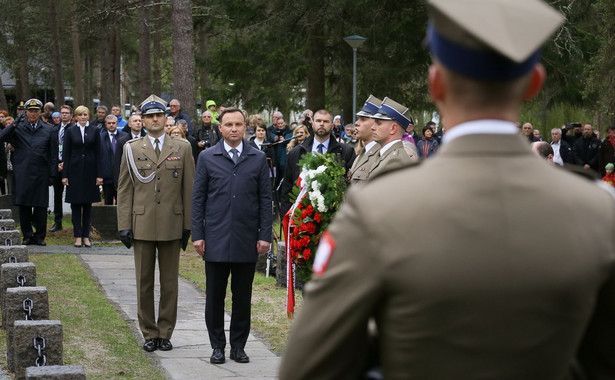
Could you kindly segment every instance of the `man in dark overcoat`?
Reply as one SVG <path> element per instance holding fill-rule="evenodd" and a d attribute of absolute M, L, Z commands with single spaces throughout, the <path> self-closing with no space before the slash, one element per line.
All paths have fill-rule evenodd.
<path fill-rule="evenodd" d="M 12 188 L 13 204 L 19 207 L 20 223 L 23 236 L 23 244 L 45 245 L 46 229 L 46 213 L 49 201 L 49 187 L 57 173 L 58 151 L 57 137 L 54 132 L 54 128 L 40 120 L 42 104 L 38 99 L 29 99 L 25 105 L 26 111 L 17 117 L 14 123 L 0 131 L 0 143 L 7 142 L 15 149 L 12 153 L 13 177 Z M 35 232 L 31 229 L 34 224 Z"/>
<path fill-rule="evenodd" d="M 225 363 L 224 351 L 226 343 L 224 329 L 224 301 L 229 273 L 231 276 L 231 285 L 233 300 L 230 330 L 231 359 L 241 363 L 248 363 L 249 359 L 244 350 L 250 329 L 250 321 L 252 284 L 258 255 L 269 251 L 272 231 L 272 195 L 266 154 L 249 145 L 243 138 L 246 128 L 246 119 L 238 108 L 227 108 L 220 114 L 220 128 L 223 138 L 218 144 L 200 154 L 197 166 L 192 201 L 192 237 L 194 247 L 206 262 L 206 300 L 205 319 L 213 352 L 210 361 L 215 364 Z"/>

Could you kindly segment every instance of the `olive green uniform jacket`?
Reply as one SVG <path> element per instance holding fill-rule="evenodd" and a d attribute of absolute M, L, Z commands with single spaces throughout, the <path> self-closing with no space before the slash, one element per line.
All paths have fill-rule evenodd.
<path fill-rule="evenodd" d="M 190 230 L 191 226 L 191 201 L 194 179 L 195 168 L 190 145 L 187 140 L 166 136 L 158 159 L 149 138 L 147 136 L 131 140 L 125 144 L 131 146 L 135 163 L 140 174 L 147 177 L 155 170 L 156 176 L 150 183 L 143 183 L 129 174 L 126 158 L 126 145 L 121 163 L 118 190 L 118 230 L 133 230 L 134 240 L 165 241 L 181 239 L 183 229 Z"/>
<path fill-rule="evenodd" d="M 564 380 L 581 342 L 591 354 L 582 364 L 588 370 L 613 371 L 615 343 L 615 198 L 592 182 L 556 168 L 532 154 L 526 142 L 518 135 L 479 134 L 462 136 L 443 145 L 437 156 L 416 166 L 388 173 L 352 190 L 329 228 L 335 245 L 325 270 L 306 285 L 304 306 L 299 312 L 281 366 L 280 379 L 357 379 L 366 355 L 368 318 L 375 317 L 380 335 L 380 358 L 385 379 L 431 379 Z M 421 195 L 421 202 L 408 202 L 408 192 Z M 613 372 L 601 378 L 613 378 Z"/>

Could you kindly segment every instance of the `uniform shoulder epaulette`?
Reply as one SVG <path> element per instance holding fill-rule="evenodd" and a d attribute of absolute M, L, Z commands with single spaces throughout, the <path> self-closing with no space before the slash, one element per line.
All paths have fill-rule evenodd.
<path fill-rule="evenodd" d="M 174 136 L 170 136 L 172 140 L 173 139 L 175 141 L 186 143 L 190 144 L 190 143 L 187 139 L 180 137 Z"/>

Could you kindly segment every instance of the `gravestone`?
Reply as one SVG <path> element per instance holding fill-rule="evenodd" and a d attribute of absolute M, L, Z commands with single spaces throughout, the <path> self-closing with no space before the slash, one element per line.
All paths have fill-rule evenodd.
<path fill-rule="evenodd" d="M 7 331 L 7 363 L 10 369 L 14 367 L 14 346 L 13 342 L 14 336 L 14 322 L 18 320 L 45 320 L 49 318 L 49 310 L 48 293 L 46 287 L 19 287 L 15 288 L 8 288 L 6 292 L 2 311 L 3 323 Z"/>
<path fill-rule="evenodd" d="M 15 220 L 11 219 L 0 219 L 0 230 L 14 230 L 15 228 Z"/>
<path fill-rule="evenodd" d="M 0 230 L 0 245 L 20 245 L 21 243 L 21 235 L 19 231 L 20 230 Z"/>
<path fill-rule="evenodd" d="M 114 205 L 102 205 L 98 206 L 92 206 L 91 220 L 91 224 L 94 229 L 96 229 L 102 240 L 119 240 L 119 236 L 117 220 L 117 207 Z"/>
<path fill-rule="evenodd" d="M 36 266 L 32 263 L 26 262 L 24 263 L 5 263 L 0 266 L 0 305 L 3 305 L 5 295 L 8 288 L 23 286 L 36 286 Z M 4 313 L 3 315 L 3 327 L 4 325 Z"/>
<path fill-rule="evenodd" d="M 19 223 L 19 208 L 13 205 L 12 195 L 0 195 L 0 219 L 14 219 L 15 223 Z"/>
<path fill-rule="evenodd" d="M 27 246 L 23 245 L 19 245 L 7 246 L 0 245 L 0 265 L 6 263 L 21 263 L 29 261 Z"/>
<path fill-rule="evenodd" d="M 38 364 L 51 365 L 63 365 L 63 333 L 61 321 L 53 321 L 45 320 L 23 321 L 19 320 L 14 322 L 14 333 L 13 337 L 14 355 L 14 366 L 13 370 L 16 379 L 26 379 L 25 374 L 27 368 Z M 40 348 L 40 352 L 34 347 L 36 346 Z"/>
<path fill-rule="evenodd" d="M 67 365 L 63 366 L 57 365 L 52 366 L 38 367 L 30 367 L 26 368 L 26 380 L 86 380 L 86 375 L 83 367 L 79 365 Z"/>

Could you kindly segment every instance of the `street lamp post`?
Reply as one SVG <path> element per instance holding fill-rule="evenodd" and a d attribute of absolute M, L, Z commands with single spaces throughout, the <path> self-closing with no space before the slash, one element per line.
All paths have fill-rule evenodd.
<path fill-rule="evenodd" d="M 356 86 L 357 56 L 357 49 L 365 42 L 366 38 L 357 35 L 354 35 L 343 38 L 350 46 L 353 50 L 353 113 L 352 120 L 354 125 L 356 115 Z"/>

